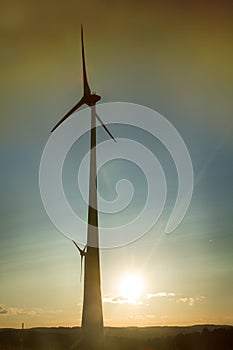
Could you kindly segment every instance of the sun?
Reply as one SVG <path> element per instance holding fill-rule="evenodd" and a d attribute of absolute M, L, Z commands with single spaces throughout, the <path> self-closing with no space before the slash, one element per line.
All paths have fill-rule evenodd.
<path fill-rule="evenodd" d="M 119 289 L 122 297 L 126 298 L 130 302 L 137 302 L 142 295 L 144 290 L 144 283 L 143 278 L 139 275 L 133 274 L 129 274 L 125 276 L 124 276 L 120 282 Z"/>

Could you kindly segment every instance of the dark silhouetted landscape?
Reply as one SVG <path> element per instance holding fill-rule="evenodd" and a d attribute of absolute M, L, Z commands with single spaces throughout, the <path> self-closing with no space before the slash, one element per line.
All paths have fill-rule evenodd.
<path fill-rule="evenodd" d="M 233 326 L 199 325 L 195 326 L 187 327 L 150 327 L 140 328 L 136 327 L 116 328 L 106 327 L 105 332 L 104 349 L 121 350 L 189 350 L 233 350 Z M 76 348 L 80 335 L 80 328 L 72 328 L 59 327 L 55 328 L 35 328 L 22 330 L 14 329 L 0 329 L 0 350 L 14 350 L 18 349 L 31 350 L 62 350 Z"/>

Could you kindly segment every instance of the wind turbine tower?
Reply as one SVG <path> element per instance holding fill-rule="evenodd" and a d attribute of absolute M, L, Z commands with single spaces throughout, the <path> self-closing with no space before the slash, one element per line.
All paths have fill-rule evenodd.
<path fill-rule="evenodd" d="M 83 31 L 83 27 L 81 26 L 82 63 L 82 64 L 83 72 L 83 96 L 77 104 L 56 124 L 52 130 L 52 132 L 70 116 L 74 112 L 84 104 L 88 105 L 91 109 L 91 116 L 90 165 L 89 194 L 87 241 L 86 251 L 80 249 L 75 242 L 74 242 L 79 251 L 82 259 L 84 257 L 84 292 L 82 316 L 82 332 L 84 339 L 92 338 L 94 342 L 103 335 L 103 314 L 102 309 L 101 286 L 100 270 L 99 247 L 98 213 L 97 192 L 96 154 L 96 118 L 108 134 L 114 141 L 116 141 L 111 133 L 96 112 L 96 103 L 102 98 L 96 94 L 92 94 L 88 83 L 85 58 Z"/>

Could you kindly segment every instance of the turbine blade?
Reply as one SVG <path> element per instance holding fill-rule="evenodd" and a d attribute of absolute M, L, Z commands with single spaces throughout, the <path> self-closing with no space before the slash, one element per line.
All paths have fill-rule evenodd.
<path fill-rule="evenodd" d="M 62 123 L 75 111 L 84 104 L 83 97 L 70 111 L 66 113 L 64 117 L 55 125 L 51 131 L 52 132 Z"/>
<path fill-rule="evenodd" d="M 96 112 L 95 114 L 97 119 L 101 124 L 102 126 L 112 139 L 116 142 L 116 140 L 109 130 L 98 115 L 97 114 Z"/>
<path fill-rule="evenodd" d="M 78 246 L 74 240 L 71 241 L 75 244 L 75 245 L 81 255 L 82 251 L 81 248 Z"/>
<path fill-rule="evenodd" d="M 85 57 L 84 43 L 83 32 L 83 27 L 81 24 L 81 37 L 82 53 L 82 57 L 83 73 L 83 88 L 84 96 L 92 94 L 90 88 L 88 84 L 86 68 Z"/>
<path fill-rule="evenodd" d="M 82 272 L 83 260 L 83 256 L 81 256 L 81 265 L 80 270 L 81 268 L 80 273 L 80 283 L 82 279 Z"/>
<path fill-rule="evenodd" d="M 74 240 L 72 240 L 72 241 L 77 248 L 80 254 L 81 259 L 80 274 L 80 283 L 82 279 L 83 263 L 83 259 L 85 256 L 85 246 L 83 250 L 80 248 Z"/>

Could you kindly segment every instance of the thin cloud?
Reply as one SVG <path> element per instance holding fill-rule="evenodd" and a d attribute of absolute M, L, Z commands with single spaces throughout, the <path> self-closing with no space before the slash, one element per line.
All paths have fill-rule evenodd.
<path fill-rule="evenodd" d="M 0 306 L 0 314 L 7 314 L 8 313 L 7 309 L 2 306 Z"/>
<path fill-rule="evenodd" d="M 155 293 L 148 293 L 140 297 L 142 298 L 135 300 L 136 299 L 131 299 L 121 295 L 107 297 L 103 298 L 103 302 L 105 303 L 118 304 L 130 304 L 141 305 L 149 299 L 158 298 L 168 297 L 173 298 L 175 297 L 175 293 L 169 292 L 159 292 Z"/>
<path fill-rule="evenodd" d="M 9 307 L 7 310 L 9 315 L 20 315 L 25 314 L 25 312 L 22 308 L 14 307 Z"/>
<path fill-rule="evenodd" d="M 204 296 L 184 296 L 178 297 L 175 293 L 171 292 L 158 292 L 156 293 L 150 293 L 146 294 L 146 299 L 148 300 L 156 298 L 168 298 L 169 301 L 174 301 L 177 303 L 186 303 L 190 306 L 192 306 L 197 303 L 203 302 L 205 298 Z"/>
<path fill-rule="evenodd" d="M 178 299 L 177 298 L 177 303 L 183 302 L 181 303 L 186 303 L 190 306 L 192 306 L 196 303 L 204 302 L 202 301 L 206 298 L 204 296 L 194 297 L 190 296 L 192 297 L 182 297 Z"/>
<path fill-rule="evenodd" d="M 146 294 L 146 298 L 149 299 L 161 297 L 175 297 L 175 293 L 167 292 L 159 292 L 157 293 L 150 293 Z"/>
<path fill-rule="evenodd" d="M 143 301 L 130 299 L 121 295 L 116 295 L 118 296 L 108 297 L 104 297 L 103 300 L 104 303 L 117 304 L 128 304 L 141 305 Z"/>
<path fill-rule="evenodd" d="M 148 293 L 143 296 L 138 300 L 136 300 L 130 299 L 121 295 L 104 297 L 103 300 L 104 303 L 121 305 L 122 304 L 128 304 L 141 305 L 145 304 L 145 305 L 149 306 L 151 301 L 162 298 L 163 299 L 168 301 L 169 302 L 181 303 L 186 304 L 190 306 L 192 306 L 195 304 L 203 302 L 205 298 L 204 296 L 178 296 L 173 292 L 158 292 L 154 293 Z"/>
<path fill-rule="evenodd" d="M 43 314 L 54 314 L 61 313 L 64 311 L 60 309 L 53 310 L 49 310 L 40 308 L 35 308 L 30 310 L 26 310 L 22 308 L 18 307 L 8 307 L 0 306 L 0 314 L 6 314 L 10 316 L 24 315 L 33 316 L 39 316 Z"/>

